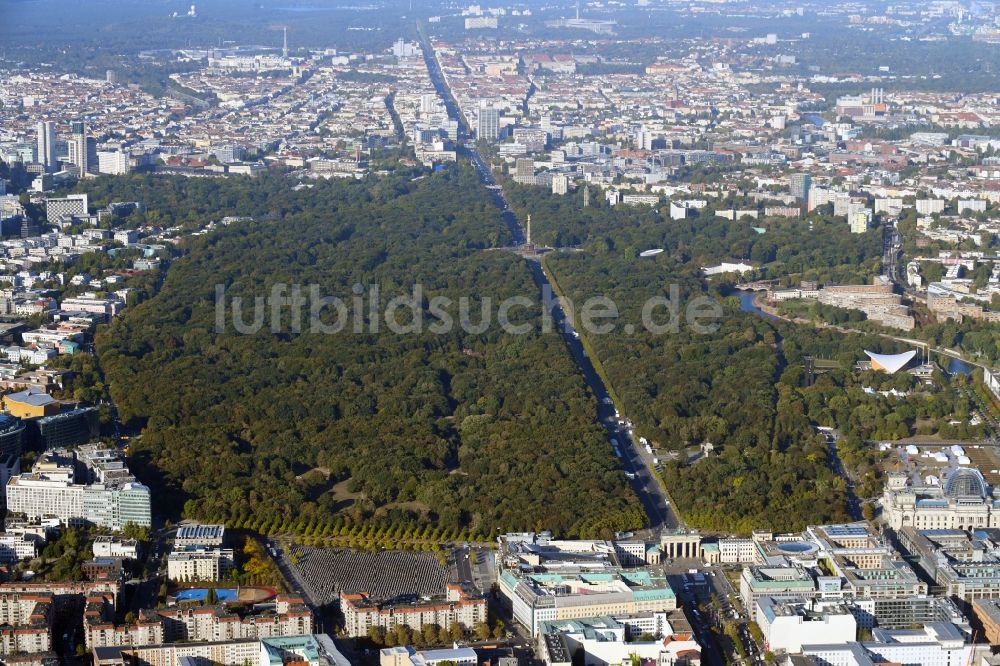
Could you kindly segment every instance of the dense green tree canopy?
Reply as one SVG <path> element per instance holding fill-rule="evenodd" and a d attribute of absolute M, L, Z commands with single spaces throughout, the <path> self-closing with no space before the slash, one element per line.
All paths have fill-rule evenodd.
<path fill-rule="evenodd" d="M 159 294 L 131 309 L 98 338 L 101 361 L 122 418 L 145 424 L 145 432 L 131 450 L 140 478 L 154 480 L 165 501 L 189 516 L 241 524 L 288 526 L 332 520 L 435 524 L 492 534 L 498 529 L 550 528 L 567 535 L 596 535 L 642 524 L 644 517 L 595 418 L 595 402 L 557 333 L 542 333 L 535 286 L 521 258 L 488 249 L 507 240 L 497 214 L 471 169 L 454 168 L 431 175 L 405 172 L 367 181 L 317 182 L 313 188 L 296 192 L 282 180 L 242 181 L 129 178 L 97 185 L 120 197 L 132 187 L 152 212 L 179 220 L 236 213 L 258 217 L 198 238 L 172 266 Z M 215 287 L 223 284 L 228 296 L 266 296 L 275 282 L 320 286 L 322 295 L 340 297 L 350 306 L 353 284 L 378 285 L 383 301 L 422 285 L 425 327 L 436 320 L 427 303 L 434 296 L 471 299 L 471 322 L 479 322 L 479 304 L 492 298 L 494 317 L 499 302 L 514 295 L 532 297 L 534 306 L 513 309 L 512 318 L 532 329 L 525 335 L 509 335 L 494 324 L 481 334 L 464 332 L 395 334 L 385 329 L 355 333 L 351 325 L 335 335 L 309 333 L 307 312 L 301 334 L 294 334 L 286 307 L 278 333 L 237 334 L 232 324 L 216 333 Z"/>
<path fill-rule="evenodd" d="M 579 244 L 582 251 L 550 253 L 545 264 L 567 296 L 577 305 L 596 295 L 611 297 L 619 311 L 615 334 L 590 335 L 590 341 L 628 417 L 635 423 L 637 432 L 659 447 L 665 484 L 683 518 L 694 526 L 745 533 L 758 526 L 782 531 L 848 518 L 849 478 L 865 498 L 882 490 L 878 450 L 864 444 L 865 438 L 896 439 L 937 427 L 945 416 L 968 410 L 948 393 L 921 393 L 898 399 L 864 392 L 863 388 L 913 390 L 911 376 L 892 377 L 853 370 L 864 349 L 895 351 L 894 342 L 871 335 L 850 335 L 767 319 L 743 311 L 728 278 L 704 279 L 699 267 L 748 256 L 778 277 L 793 267 L 804 275 L 838 275 L 859 281 L 878 269 L 879 233 L 852 235 L 842 222 L 821 217 L 807 220 L 764 222 L 768 233 L 759 235 L 745 223 L 735 223 L 707 214 L 681 222 L 669 221 L 652 209 L 597 205 L 582 210 L 573 198 L 552 196 L 538 189 L 515 188 L 515 207 L 530 214 L 540 237 Z M 677 330 L 650 332 L 640 318 L 645 303 L 657 296 L 678 303 Z M 699 331 L 684 315 L 689 302 L 706 296 L 720 305 L 717 330 Z M 812 386 L 805 386 L 804 364 L 806 355 L 825 360 L 827 366 Z M 817 430 L 817 426 L 836 427 L 844 437 L 836 451 Z M 715 449 L 708 456 L 693 457 L 693 448 L 709 441 Z M 639 258 L 636 252 L 659 246 L 666 251 L 651 258 Z M 656 319 L 664 324 L 668 314 L 661 308 Z"/>

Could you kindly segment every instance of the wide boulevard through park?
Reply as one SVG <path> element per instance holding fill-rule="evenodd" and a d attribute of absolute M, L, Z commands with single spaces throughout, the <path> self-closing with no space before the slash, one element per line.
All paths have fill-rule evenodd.
<path fill-rule="evenodd" d="M 623 415 L 617 413 L 607 387 L 585 351 L 578 332 L 554 296 L 550 301 L 552 316 L 556 329 L 561 331 L 572 357 L 597 399 L 597 418 L 607 431 L 609 439 L 617 440 L 623 467 L 648 516 L 647 527 L 654 536 L 664 529 L 676 529 L 681 523 L 672 509 L 665 491 L 653 473 L 653 455 L 634 441 L 630 425 Z M 458 121 L 461 152 L 475 167 L 484 186 L 489 189 L 516 246 L 523 246 L 525 242 L 524 228 L 509 205 L 502 188 L 473 142 L 470 129 L 455 102 L 429 40 L 421 31 L 421 41 L 431 80 L 445 104 L 450 118 Z M 528 261 L 541 298 L 555 293 L 548 276 L 538 261 Z"/>

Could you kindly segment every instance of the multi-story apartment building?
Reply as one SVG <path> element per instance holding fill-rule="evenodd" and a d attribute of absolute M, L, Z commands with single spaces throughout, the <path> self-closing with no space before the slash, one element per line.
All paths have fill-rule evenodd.
<path fill-rule="evenodd" d="M 566 174 L 554 174 L 552 178 L 552 184 L 551 188 L 552 194 L 559 195 L 565 195 L 568 193 L 570 180 Z"/>
<path fill-rule="evenodd" d="M 497 105 L 490 101 L 482 100 L 478 106 L 477 129 L 477 139 L 488 141 L 496 141 L 500 135 L 500 126 L 501 108 Z"/>
<path fill-rule="evenodd" d="M 150 494 L 148 487 L 136 481 L 122 462 L 111 470 L 102 468 L 108 461 L 103 457 L 89 457 L 81 449 L 81 459 L 66 451 L 50 451 L 43 454 L 36 463 L 31 473 L 13 476 L 7 483 L 6 502 L 8 512 L 23 515 L 30 519 L 57 518 L 64 526 L 94 525 L 119 531 L 129 524 L 147 527 L 151 525 Z"/>
<path fill-rule="evenodd" d="M 205 606 L 190 608 L 171 608 L 158 610 L 158 614 L 163 624 L 165 641 L 213 641 L 262 638 L 311 634 L 313 630 L 313 615 L 300 596 L 280 595 L 275 599 L 275 609 L 273 613 L 252 614 L 243 617 L 227 611 L 224 606 Z"/>
<path fill-rule="evenodd" d="M 2 591 L 0 595 L 0 625 L 8 625 L 15 626 L 39 623 L 46 623 L 51 619 L 50 614 L 53 601 L 53 594 L 49 592 L 40 592 L 36 593 L 11 591 Z"/>
<path fill-rule="evenodd" d="M 37 159 L 41 162 L 44 167 L 45 172 L 51 173 L 57 170 L 58 162 L 56 155 L 56 141 L 55 124 L 51 121 L 40 121 L 37 125 Z"/>
<path fill-rule="evenodd" d="M 33 558 L 37 556 L 38 552 L 38 541 L 23 534 L 15 534 L 5 533 L 0 535 L 0 563 L 6 564 L 10 565 L 26 558 Z"/>
<path fill-rule="evenodd" d="M 515 128 L 512 133 L 515 143 L 520 143 L 530 152 L 543 151 L 548 141 L 548 132 L 540 128 L 522 128 Z"/>
<path fill-rule="evenodd" d="M 75 131 L 67 142 L 68 152 L 68 162 L 76 166 L 79 176 L 83 178 L 98 172 L 99 160 L 96 148 L 96 140 L 82 132 Z"/>
<path fill-rule="evenodd" d="M 236 641 L 154 644 L 139 646 L 120 646 L 94 649 L 95 663 L 102 666 L 188 666 L 192 664 L 215 664 L 225 666 L 259 666 L 261 656 L 261 646 L 258 640 L 245 639 Z"/>
<path fill-rule="evenodd" d="M 789 186 L 791 195 L 800 201 L 808 201 L 808 197 L 812 179 L 810 174 L 797 173 L 789 176 Z"/>
<path fill-rule="evenodd" d="M 955 294 L 946 291 L 942 292 L 940 283 L 933 283 L 928 287 L 927 302 L 927 307 L 935 316 L 940 321 L 950 318 L 960 323 L 967 317 L 992 322 L 1000 322 L 1000 312 L 988 309 L 981 304 L 963 302 L 958 300 Z"/>
<path fill-rule="evenodd" d="M 118 314 L 125 306 L 124 301 L 113 294 L 108 297 L 99 297 L 94 293 L 89 293 L 76 297 L 63 299 L 60 304 L 60 312 L 84 312 L 101 315 L 106 319 Z"/>
<path fill-rule="evenodd" d="M 323 634 L 305 634 L 303 635 L 227 641 L 182 643 L 93 649 L 95 666 L 120 666 L 126 664 L 133 666 L 189 666 L 193 664 L 213 664 L 219 666 L 284 666 L 291 663 L 300 666 L 341 666 L 349 663 L 329 637 Z"/>
<path fill-rule="evenodd" d="M 51 650 L 51 632 L 53 617 L 53 595 L 49 593 L 27 593 L 2 591 L 0 595 L 0 654 L 7 655 L 18 653 L 39 653 Z"/>
<path fill-rule="evenodd" d="M 126 539 L 104 535 L 99 535 L 94 540 L 92 549 L 95 557 L 130 559 L 137 559 L 139 550 L 138 542 L 134 539 Z"/>
<path fill-rule="evenodd" d="M 155 645 L 163 643 L 164 635 L 162 619 L 153 611 L 142 609 L 136 622 L 130 624 L 114 625 L 114 601 L 102 595 L 96 595 L 87 599 L 84 616 L 85 644 L 91 649 L 99 647 Z"/>
<path fill-rule="evenodd" d="M 129 153 L 122 151 L 99 151 L 96 153 L 97 159 L 97 171 L 102 174 L 123 175 L 128 174 L 131 169 Z"/>
<path fill-rule="evenodd" d="M 487 611 L 485 598 L 469 596 L 459 585 L 448 585 L 445 597 L 424 602 L 399 604 L 385 603 L 368 598 L 365 594 L 341 594 L 340 601 L 341 611 L 344 617 L 345 632 L 351 637 L 365 637 L 371 627 L 381 627 L 389 631 L 398 625 L 405 625 L 416 631 L 431 623 L 447 629 L 457 623 L 466 628 L 472 628 L 478 623 L 486 621 Z"/>
<path fill-rule="evenodd" d="M 945 207 L 945 201 L 941 199 L 917 199 L 915 204 L 917 213 L 921 215 L 925 215 L 938 214 L 943 212 Z"/>
<path fill-rule="evenodd" d="M 0 654 L 5 655 L 19 653 L 25 653 L 30 654 L 46 652 L 51 649 L 51 639 L 50 628 L 46 626 L 29 626 L 13 627 L 5 626 L 0 628 Z"/>
<path fill-rule="evenodd" d="M 109 598 L 96 595 L 89 598 L 84 615 L 85 622 L 86 642 L 88 648 L 160 645 L 165 642 L 211 642 L 298 636 L 313 633 L 313 615 L 300 596 L 280 595 L 276 598 L 274 611 L 257 612 L 241 616 L 227 610 L 225 606 L 178 607 L 156 610 L 143 610 L 135 623 L 117 626 L 114 622 L 114 607 Z"/>
<path fill-rule="evenodd" d="M 170 553 L 167 562 L 167 577 L 171 580 L 179 582 L 202 581 L 218 581 L 234 566 L 234 553 L 232 549 L 197 547 L 189 547 L 183 550 L 176 550 Z"/>
<path fill-rule="evenodd" d="M 790 206 L 769 206 L 765 208 L 764 213 L 765 217 L 783 217 L 796 218 L 801 216 L 801 208 Z"/>
<path fill-rule="evenodd" d="M 874 205 L 874 211 L 876 214 L 883 213 L 891 215 L 901 215 L 904 205 L 903 198 L 875 198 Z"/>
<path fill-rule="evenodd" d="M 88 200 L 88 194 L 76 194 L 61 198 L 50 198 L 45 200 L 46 208 L 46 221 L 50 224 L 56 224 L 60 217 L 66 216 L 75 217 L 85 217 L 89 215 Z"/>

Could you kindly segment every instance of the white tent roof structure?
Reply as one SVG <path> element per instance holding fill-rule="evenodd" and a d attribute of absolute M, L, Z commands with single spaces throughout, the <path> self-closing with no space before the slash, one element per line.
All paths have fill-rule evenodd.
<path fill-rule="evenodd" d="M 865 354 L 871 359 L 872 369 L 885 372 L 892 375 L 906 365 L 916 354 L 917 350 L 911 350 L 900 354 L 888 355 L 875 353 L 865 350 Z"/>

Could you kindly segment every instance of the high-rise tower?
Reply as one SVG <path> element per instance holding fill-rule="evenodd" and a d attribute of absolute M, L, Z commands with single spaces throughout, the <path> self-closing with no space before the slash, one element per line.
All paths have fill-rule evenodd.
<path fill-rule="evenodd" d="M 87 136 L 86 124 L 81 121 L 73 121 L 71 125 L 71 136 L 68 143 L 69 161 L 78 167 L 81 178 L 95 171 L 98 165 L 96 151 L 96 141 L 92 138 Z"/>
<path fill-rule="evenodd" d="M 809 196 L 809 192 L 811 188 L 811 177 L 809 174 L 797 173 L 789 176 L 790 190 L 790 194 L 800 201 L 808 201 Z"/>
<path fill-rule="evenodd" d="M 49 121 L 40 121 L 37 125 L 37 159 L 43 164 L 45 171 L 50 173 L 54 171 L 57 164 L 55 142 L 55 127 L 53 122 Z"/>
<path fill-rule="evenodd" d="M 496 106 L 491 102 L 485 100 L 481 100 L 479 105 L 477 123 L 477 140 L 496 141 L 500 135 L 500 108 Z"/>

